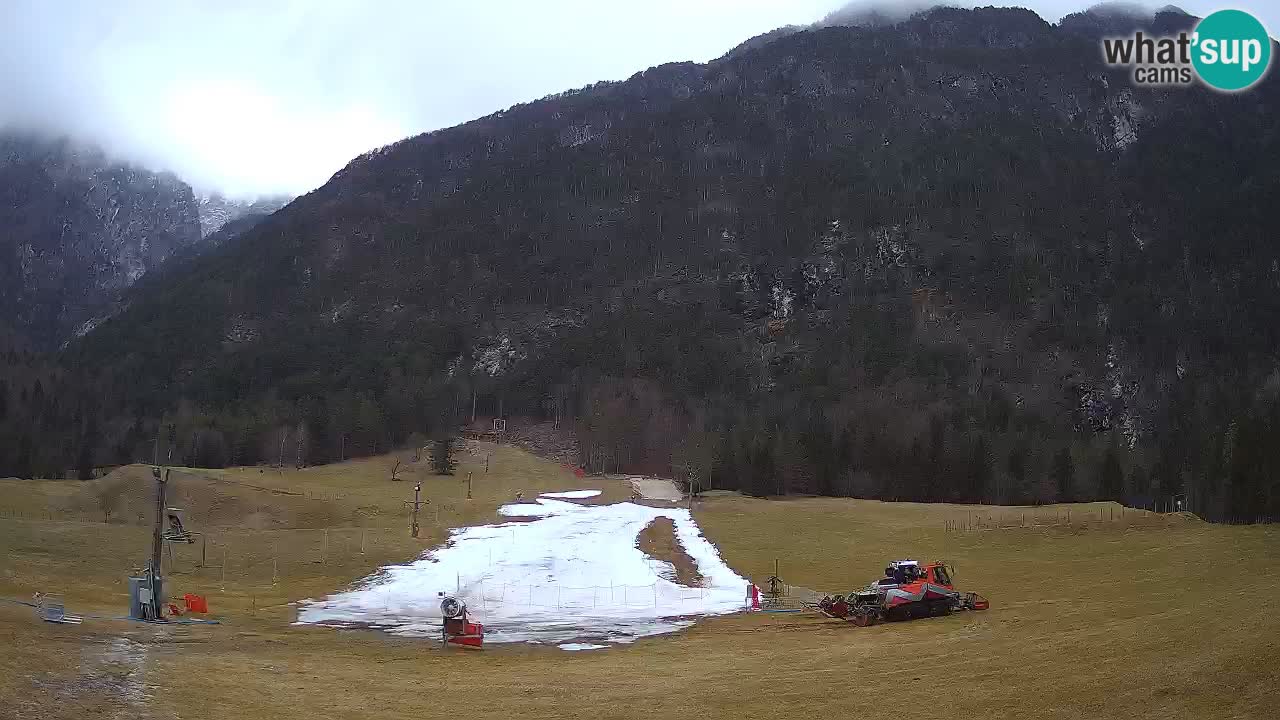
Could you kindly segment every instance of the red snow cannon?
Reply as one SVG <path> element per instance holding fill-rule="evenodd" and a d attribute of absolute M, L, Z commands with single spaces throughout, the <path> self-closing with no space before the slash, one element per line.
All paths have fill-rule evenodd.
<path fill-rule="evenodd" d="M 467 616 L 467 609 L 465 603 L 451 596 L 444 596 L 442 592 L 441 610 L 443 618 L 442 633 L 442 646 L 451 645 L 479 649 L 483 646 L 484 629 L 483 624 L 470 622 Z"/>

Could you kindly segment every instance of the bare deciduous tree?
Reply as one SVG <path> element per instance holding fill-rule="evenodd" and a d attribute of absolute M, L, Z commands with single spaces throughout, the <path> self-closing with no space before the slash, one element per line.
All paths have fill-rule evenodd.
<path fill-rule="evenodd" d="M 125 483 L 118 479 L 107 478 L 98 482 L 93 490 L 93 494 L 98 507 L 103 513 L 104 523 L 109 523 L 112 512 L 118 509 L 125 490 Z"/>

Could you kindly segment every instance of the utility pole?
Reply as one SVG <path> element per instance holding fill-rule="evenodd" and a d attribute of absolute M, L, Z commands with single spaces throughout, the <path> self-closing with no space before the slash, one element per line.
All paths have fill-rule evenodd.
<path fill-rule="evenodd" d="M 150 601 L 152 618 L 158 620 L 161 616 L 163 601 L 162 592 L 162 575 L 161 570 L 166 489 L 170 471 L 168 467 L 153 466 L 152 470 L 156 483 L 156 509 L 153 530 L 151 556 L 148 568 L 148 582 L 151 596 Z"/>
<path fill-rule="evenodd" d="M 420 496 L 421 482 L 415 483 L 415 495 L 413 507 L 411 535 L 414 539 L 419 537 L 419 528 L 418 517 L 420 505 Z"/>
<path fill-rule="evenodd" d="M 472 499 L 472 477 L 473 473 L 469 470 L 467 478 L 467 499 Z"/>
<path fill-rule="evenodd" d="M 300 469 L 303 465 L 303 456 L 304 434 L 305 428 L 304 423 L 300 421 L 298 425 L 298 432 L 296 458 L 296 467 Z"/>

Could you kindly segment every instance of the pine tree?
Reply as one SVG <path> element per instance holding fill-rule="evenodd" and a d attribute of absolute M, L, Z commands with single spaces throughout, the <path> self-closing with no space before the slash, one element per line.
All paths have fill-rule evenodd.
<path fill-rule="evenodd" d="M 13 470 L 14 475 L 23 479 L 31 479 L 35 477 L 35 465 L 33 441 L 30 431 L 23 429 L 20 433 L 16 445 L 17 449 L 15 455 Z"/>
<path fill-rule="evenodd" d="M 434 473 L 438 475 L 452 475 L 456 466 L 453 456 L 453 439 L 448 437 L 435 439 L 432 445 L 431 454 L 431 465 Z"/>
<path fill-rule="evenodd" d="M 1141 497 L 1147 496 L 1149 490 L 1147 477 L 1144 468 L 1140 465 L 1134 467 L 1131 471 L 1127 480 L 1126 491 L 1130 498 Z"/>
<path fill-rule="evenodd" d="M 1064 447 L 1054 456 L 1051 474 L 1058 492 L 1058 501 L 1063 502 L 1070 502 L 1075 498 L 1074 477 L 1074 468 L 1069 448 Z"/>
<path fill-rule="evenodd" d="M 1110 500 L 1118 500 L 1122 495 L 1124 474 L 1114 447 L 1109 447 L 1101 461 L 1098 468 L 1098 492 L 1101 499 Z"/>
<path fill-rule="evenodd" d="M 973 452 L 970 465 L 969 486 L 969 500 L 979 502 L 985 499 L 985 493 L 990 484 L 992 472 L 992 465 L 990 453 L 985 436 L 979 435 L 973 446 Z"/>
<path fill-rule="evenodd" d="M 78 479 L 84 481 L 93 479 L 95 449 L 98 442 L 96 418 L 91 415 L 88 420 L 85 431 L 81 438 L 76 461 L 76 471 Z"/>
<path fill-rule="evenodd" d="M 1015 501 L 1022 503 L 1030 493 L 1027 484 L 1027 454 L 1025 448 L 1019 446 L 1011 450 L 1008 461 L 1008 471 L 1013 483 L 1012 494 Z"/>

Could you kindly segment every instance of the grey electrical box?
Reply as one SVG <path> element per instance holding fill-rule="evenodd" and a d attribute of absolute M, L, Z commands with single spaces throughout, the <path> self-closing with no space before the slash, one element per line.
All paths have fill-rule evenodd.
<path fill-rule="evenodd" d="M 135 577 L 129 577 L 129 596 L 130 600 L 129 615 L 130 619 L 143 620 L 157 619 L 152 617 L 153 598 L 150 578 L 146 575 Z M 164 602 L 163 578 L 156 578 L 156 586 L 157 604 Z"/>

